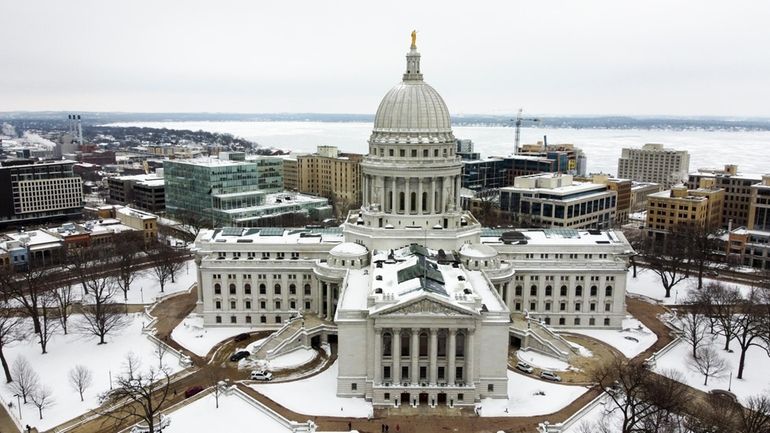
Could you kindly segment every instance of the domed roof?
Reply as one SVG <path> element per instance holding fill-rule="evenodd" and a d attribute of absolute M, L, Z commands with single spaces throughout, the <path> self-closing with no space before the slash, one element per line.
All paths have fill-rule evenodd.
<path fill-rule="evenodd" d="M 448 109 L 445 103 L 437 91 L 425 82 L 420 81 L 405 81 L 395 86 L 384 96 L 377 110 L 374 122 L 374 131 L 383 132 L 436 132 L 451 133 L 451 123 Z"/>
<path fill-rule="evenodd" d="M 330 254 L 334 256 L 350 257 L 354 257 L 363 255 L 367 254 L 368 250 L 365 246 L 351 242 L 344 242 L 334 247 L 330 250 Z"/>
<path fill-rule="evenodd" d="M 449 111 L 443 99 L 435 89 L 423 81 L 423 76 L 420 69 L 420 55 L 416 50 L 416 46 L 412 45 L 411 49 L 407 56 L 407 67 L 401 83 L 395 86 L 383 97 L 375 116 L 373 131 L 370 139 L 371 143 L 384 144 L 450 143 L 454 143 L 454 137 L 452 133 Z"/>

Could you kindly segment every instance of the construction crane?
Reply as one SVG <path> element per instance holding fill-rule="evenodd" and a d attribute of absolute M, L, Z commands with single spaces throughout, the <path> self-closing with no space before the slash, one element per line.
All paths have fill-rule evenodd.
<path fill-rule="evenodd" d="M 526 118 L 522 117 L 523 109 L 520 108 L 515 119 L 511 119 L 515 126 L 515 132 L 514 155 L 518 154 L 518 150 L 520 142 L 520 128 L 523 121 L 535 122 L 539 122 L 541 120 L 538 118 Z"/>

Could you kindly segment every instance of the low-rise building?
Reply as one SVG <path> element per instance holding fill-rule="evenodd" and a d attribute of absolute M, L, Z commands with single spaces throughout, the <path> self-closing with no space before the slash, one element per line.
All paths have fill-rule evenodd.
<path fill-rule="evenodd" d="M 647 197 L 651 194 L 661 191 L 662 186 L 656 183 L 640 182 L 632 181 L 629 209 L 630 213 L 644 212 L 647 207 Z"/>
<path fill-rule="evenodd" d="M 724 204 L 721 225 L 725 228 L 742 226 L 746 227 L 749 223 L 750 200 L 752 195 L 752 186 L 761 183 L 763 176 L 759 174 L 741 173 L 736 165 L 728 164 L 722 169 L 700 169 L 696 172 L 690 174 L 686 185 L 691 189 L 702 188 L 706 185 L 713 185 L 725 191 Z"/>
<path fill-rule="evenodd" d="M 109 202 L 125 205 L 129 205 L 152 212 L 163 212 L 165 209 L 165 182 L 162 176 L 154 173 L 149 174 L 145 174 L 125 176 L 108 177 L 109 197 Z"/>
<path fill-rule="evenodd" d="M 770 175 L 763 175 L 761 183 L 752 185 L 750 202 L 748 227 L 738 227 L 729 232 L 728 237 L 727 252 L 731 260 L 736 263 L 762 270 L 770 270 Z"/>
<path fill-rule="evenodd" d="M 298 191 L 305 193 L 329 198 L 338 209 L 340 215 L 361 205 L 363 187 L 360 164 L 364 155 L 349 153 L 342 153 L 334 146 L 318 146 L 317 152 L 312 154 L 297 155 L 298 177 Z"/>
<path fill-rule="evenodd" d="M 690 190 L 685 185 L 680 185 L 671 189 L 648 195 L 647 216 L 647 222 L 646 227 L 648 235 L 660 238 L 679 227 L 698 227 L 708 230 L 717 228 L 721 224 L 725 193 L 723 189 L 712 186 Z"/>
<path fill-rule="evenodd" d="M 608 228 L 614 226 L 617 203 L 617 192 L 610 190 L 607 185 L 598 183 L 575 183 L 571 175 L 543 174 L 517 177 L 513 187 L 500 188 L 500 208 L 502 213 L 509 216 L 510 221 L 520 224 L 543 227 L 588 228 Z"/>

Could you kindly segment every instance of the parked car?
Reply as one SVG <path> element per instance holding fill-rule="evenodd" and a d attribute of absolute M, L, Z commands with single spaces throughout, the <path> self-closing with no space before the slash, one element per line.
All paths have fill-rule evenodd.
<path fill-rule="evenodd" d="M 546 370 L 542 370 L 539 376 L 543 379 L 552 381 L 561 382 L 561 377 L 554 372 Z"/>
<path fill-rule="evenodd" d="M 720 274 L 716 271 L 714 270 L 710 270 L 706 272 L 706 275 L 710 277 L 718 277 L 719 275 Z"/>
<path fill-rule="evenodd" d="M 249 339 L 250 335 L 249 333 L 243 333 L 236 335 L 233 339 L 234 342 L 240 342 Z"/>
<path fill-rule="evenodd" d="M 228 359 L 232 362 L 237 362 L 241 360 L 242 359 L 246 358 L 252 354 L 248 351 L 244 350 L 236 352 Z"/>
<path fill-rule="evenodd" d="M 202 386 L 194 386 L 187 389 L 184 394 L 185 398 L 188 398 L 193 396 L 200 392 L 204 389 Z"/>
<path fill-rule="evenodd" d="M 516 365 L 516 369 L 531 374 L 533 371 L 533 367 L 526 363 L 521 361 L 519 361 Z"/>
<path fill-rule="evenodd" d="M 273 377 L 271 372 L 255 370 L 251 372 L 251 379 L 254 380 L 268 381 L 272 380 L 272 376 Z"/>

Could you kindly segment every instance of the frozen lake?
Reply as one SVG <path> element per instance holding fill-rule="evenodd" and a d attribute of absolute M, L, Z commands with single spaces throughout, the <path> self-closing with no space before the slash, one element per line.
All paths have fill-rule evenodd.
<path fill-rule="evenodd" d="M 603 172 L 615 174 L 622 147 L 640 147 L 645 143 L 662 143 L 668 147 L 689 150 L 691 157 L 690 171 L 703 167 L 720 167 L 727 163 L 737 164 L 740 171 L 750 173 L 770 173 L 770 158 L 766 152 L 770 147 L 770 131 L 686 130 L 595 129 L 535 128 L 522 128 L 521 133 L 521 144 L 534 143 L 547 135 L 549 144 L 572 143 L 584 150 L 588 159 L 588 172 Z M 262 146 L 279 148 L 296 152 L 314 152 L 317 145 L 336 145 L 340 150 L 359 153 L 368 153 L 367 141 L 372 127 L 372 123 L 338 122 L 298 122 L 214 121 L 208 122 L 145 122 L 117 123 L 112 125 L 195 130 L 228 133 L 258 142 Z M 456 137 L 473 140 L 482 157 L 507 155 L 512 152 L 514 129 L 505 127 L 459 126 L 453 128 Z"/>

